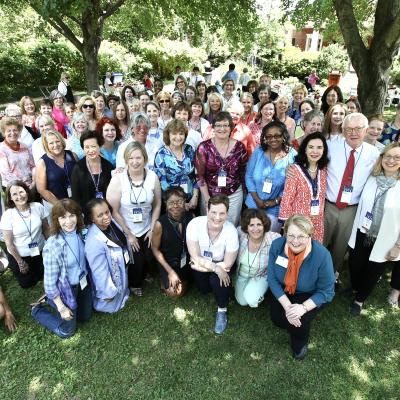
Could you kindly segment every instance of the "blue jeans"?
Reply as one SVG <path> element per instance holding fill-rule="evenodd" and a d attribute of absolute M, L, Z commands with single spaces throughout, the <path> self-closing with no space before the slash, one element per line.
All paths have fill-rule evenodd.
<path fill-rule="evenodd" d="M 72 289 L 75 295 L 77 303 L 77 309 L 73 310 L 73 318 L 70 320 L 63 320 L 54 303 L 51 299 L 47 299 L 47 303 L 51 308 L 47 307 L 46 304 L 41 304 L 33 307 L 31 313 L 34 319 L 36 319 L 39 323 L 58 336 L 63 339 L 71 337 L 75 334 L 77 320 L 84 322 L 90 320 L 92 313 L 92 295 L 89 283 L 82 291 L 79 285 L 72 286 Z"/>

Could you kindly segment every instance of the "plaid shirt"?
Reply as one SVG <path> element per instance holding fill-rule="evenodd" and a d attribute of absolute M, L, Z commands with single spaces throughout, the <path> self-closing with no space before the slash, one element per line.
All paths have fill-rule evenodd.
<path fill-rule="evenodd" d="M 273 232 L 267 232 L 264 236 L 263 242 L 262 244 L 256 260 L 257 272 L 255 276 L 259 277 L 262 276 L 266 276 L 267 272 L 268 261 L 269 255 L 270 246 L 273 241 L 281 236 L 280 234 Z M 240 246 L 239 244 L 239 251 L 237 261 L 238 268 L 237 269 L 237 273 L 240 274 L 240 261 L 248 247 L 248 243 L 249 239 L 248 234 L 244 233 L 239 226 L 238 230 Z"/>

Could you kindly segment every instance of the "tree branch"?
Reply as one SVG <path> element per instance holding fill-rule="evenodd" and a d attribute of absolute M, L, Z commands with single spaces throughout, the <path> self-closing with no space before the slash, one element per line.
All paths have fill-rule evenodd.
<path fill-rule="evenodd" d="M 73 45 L 82 53 L 83 49 L 82 43 L 75 35 L 72 31 L 62 20 L 58 18 L 54 18 L 50 17 L 47 21 L 50 25 L 69 40 L 70 40 Z"/>
<path fill-rule="evenodd" d="M 105 19 L 109 17 L 114 13 L 124 4 L 126 0 L 118 0 L 114 3 L 109 2 L 107 6 L 104 10 L 103 13 L 102 18 Z"/>
<path fill-rule="evenodd" d="M 400 0 L 386 1 L 379 0 L 376 7 L 373 44 L 378 48 L 384 47 L 389 49 L 398 47 L 400 42 Z"/>

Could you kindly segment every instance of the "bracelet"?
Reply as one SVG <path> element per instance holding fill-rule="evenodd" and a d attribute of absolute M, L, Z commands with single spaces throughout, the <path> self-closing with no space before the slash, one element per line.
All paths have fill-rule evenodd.
<path fill-rule="evenodd" d="M 275 200 L 276 205 L 280 204 L 279 203 L 279 201 L 277 197 Z"/>

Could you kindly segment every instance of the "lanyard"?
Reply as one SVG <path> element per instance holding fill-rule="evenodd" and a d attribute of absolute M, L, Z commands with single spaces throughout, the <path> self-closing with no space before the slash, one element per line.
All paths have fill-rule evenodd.
<path fill-rule="evenodd" d="M 95 191 L 98 192 L 99 190 L 99 186 L 100 178 L 102 170 L 101 169 L 101 164 L 100 167 L 100 171 L 98 175 L 97 176 L 97 181 L 96 183 L 95 177 L 91 170 L 88 160 L 86 160 L 87 167 L 91 176 L 93 183 L 95 187 Z"/>
<path fill-rule="evenodd" d="M 32 242 L 32 238 L 31 221 L 31 209 L 29 205 L 29 228 L 26 222 L 24 217 L 20 211 L 16 208 L 17 213 L 18 213 L 27 229 L 28 232 L 31 240 Z"/>
<path fill-rule="evenodd" d="M 317 166 L 317 173 L 315 178 L 313 179 L 310 174 L 308 170 L 302 166 L 300 167 L 308 180 L 312 188 L 312 194 L 314 199 L 316 199 L 318 196 L 318 182 L 319 170 Z"/>
<path fill-rule="evenodd" d="M 75 254 L 65 237 L 64 233 L 62 233 L 63 238 L 66 244 L 73 255 L 75 259 L 78 264 L 79 268 L 81 268 L 81 253 L 79 244 L 81 243 L 79 235 L 77 235 L 78 251 L 78 256 Z"/>
<path fill-rule="evenodd" d="M 146 169 L 144 169 L 144 175 L 142 183 L 139 185 L 137 185 L 133 184 L 133 183 L 128 170 L 127 169 L 127 174 L 131 189 L 130 194 L 130 200 L 131 204 L 137 204 L 146 203 L 147 201 L 147 193 L 145 190 L 146 200 L 143 202 L 139 203 L 138 201 L 142 192 L 144 189 L 144 184 L 146 179 L 146 175 L 147 175 Z M 140 191 L 137 197 L 134 191 L 134 190 L 135 187 L 140 187 Z M 133 203 L 132 198 L 132 193 L 133 195 L 135 200 Z"/>
<path fill-rule="evenodd" d="M 247 259 L 249 270 L 249 276 L 250 274 L 251 268 L 253 265 L 261 249 L 262 245 L 264 241 L 264 237 L 260 244 L 251 264 L 250 263 L 250 259 L 249 242 L 249 238 L 248 236 L 247 251 Z"/>
<path fill-rule="evenodd" d="M 210 235 L 208 227 L 207 228 L 207 232 L 209 239 L 209 244 L 208 249 L 209 251 L 214 244 L 215 244 L 222 232 L 223 228 L 222 226 L 221 230 L 218 233 L 214 238 L 214 240 L 212 240 Z"/>

